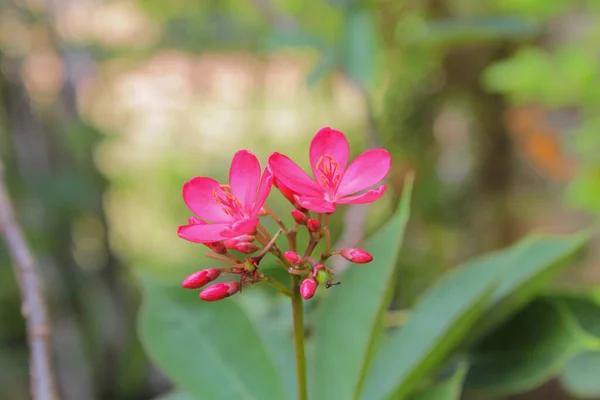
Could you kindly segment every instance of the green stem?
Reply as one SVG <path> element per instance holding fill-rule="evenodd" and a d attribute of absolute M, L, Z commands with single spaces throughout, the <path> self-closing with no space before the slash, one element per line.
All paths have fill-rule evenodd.
<path fill-rule="evenodd" d="M 292 276 L 292 307 L 293 317 L 294 339 L 297 372 L 298 392 L 298 400 L 307 400 L 306 369 L 306 363 L 304 343 L 303 301 L 299 291 L 299 283 L 296 277 Z"/>
<path fill-rule="evenodd" d="M 281 293 L 286 296 L 292 298 L 293 296 L 292 292 L 288 286 L 287 286 L 281 282 L 269 276 L 264 276 L 263 281 L 276 289 Z"/>

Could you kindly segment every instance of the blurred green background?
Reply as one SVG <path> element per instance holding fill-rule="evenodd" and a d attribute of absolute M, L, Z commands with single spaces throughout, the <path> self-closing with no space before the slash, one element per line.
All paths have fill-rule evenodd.
<path fill-rule="evenodd" d="M 135 333 L 135 317 L 141 301 L 137 277 L 143 274 L 178 283 L 188 273 L 211 264 L 202 257 L 206 248 L 177 239 L 176 229 L 189 216 L 181 197 L 181 183 L 198 174 L 224 179 L 233 153 L 242 147 L 254 151 L 263 163 L 273 150 L 288 154 L 307 167 L 309 139 L 326 124 L 347 133 L 354 155 L 369 147 L 389 148 L 394 159 L 387 196 L 372 206 L 353 206 L 333 215 L 334 235 L 346 245 L 359 242 L 389 217 L 400 195 L 405 174 L 413 169 L 417 176 L 412 216 L 401 258 L 402 277 L 395 296 L 394 309 L 405 309 L 443 270 L 469 257 L 507 246 L 530 230 L 567 234 L 588 225 L 600 214 L 600 2 L 565 0 L 104 0 L 4 0 L 0 5 L 0 155 L 6 167 L 6 178 L 21 222 L 40 265 L 52 314 L 54 357 L 63 399 L 148 399 L 171 388 L 168 379 L 146 358 Z M 0 242 L 0 399 L 28 399 L 27 348 L 18 290 L 5 247 Z M 592 245 L 578 268 L 569 270 L 555 285 L 572 290 L 585 290 L 600 282 L 599 251 Z M 518 399 L 570 399 L 553 381 Z M 273 208 L 285 215 L 290 208 L 277 192 L 271 199 Z"/>

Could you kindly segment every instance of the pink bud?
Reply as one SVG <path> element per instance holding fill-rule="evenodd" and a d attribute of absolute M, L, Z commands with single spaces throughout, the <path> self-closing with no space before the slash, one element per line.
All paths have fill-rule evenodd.
<path fill-rule="evenodd" d="M 252 242 L 255 240 L 255 236 L 247 234 L 246 234 L 239 236 L 228 239 L 224 242 L 226 248 L 233 249 L 236 244 L 248 242 Z"/>
<path fill-rule="evenodd" d="M 308 219 L 306 215 L 306 214 L 299 210 L 296 209 L 291 211 L 291 214 L 295 222 L 300 225 L 306 225 Z"/>
<path fill-rule="evenodd" d="M 226 282 L 212 285 L 203 290 L 199 295 L 199 298 L 205 301 L 211 302 L 221 300 L 225 298 L 229 297 L 237 293 L 240 289 L 240 284 L 236 282 Z"/>
<path fill-rule="evenodd" d="M 198 271 L 188 276 L 182 283 L 182 287 L 189 289 L 197 289 L 218 278 L 221 272 L 221 270 L 217 268 L 210 268 L 204 270 Z"/>
<path fill-rule="evenodd" d="M 302 297 L 306 300 L 307 300 L 313 297 L 315 293 L 318 286 L 318 282 L 313 278 L 306 278 L 302 283 L 300 287 L 300 293 Z"/>
<path fill-rule="evenodd" d="M 285 258 L 291 263 L 294 265 L 298 265 L 302 258 L 300 255 L 295 252 L 291 251 L 288 251 L 284 253 Z"/>
<path fill-rule="evenodd" d="M 348 248 L 341 251 L 340 254 L 346 259 L 351 262 L 356 263 L 368 263 L 372 261 L 373 257 L 369 253 L 364 250 L 356 248 Z"/>
<path fill-rule="evenodd" d="M 309 219 L 308 218 L 307 224 L 308 230 L 312 232 L 319 232 L 321 228 L 321 224 L 320 223 L 317 219 L 311 219 L 313 218 Z"/>
<path fill-rule="evenodd" d="M 279 190 L 286 198 L 292 205 L 298 209 L 304 209 L 298 202 L 295 197 L 298 193 L 294 191 L 285 185 L 279 180 L 275 178 L 273 181 L 273 185 L 279 189 Z"/>
<path fill-rule="evenodd" d="M 234 249 L 242 253 L 246 254 L 250 254 L 255 252 L 258 250 L 258 246 L 253 243 L 245 242 L 241 243 L 239 243 L 232 247 L 232 249 Z"/>

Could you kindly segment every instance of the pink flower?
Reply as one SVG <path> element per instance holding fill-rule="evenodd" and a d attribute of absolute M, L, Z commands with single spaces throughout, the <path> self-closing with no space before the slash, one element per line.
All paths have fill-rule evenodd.
<path fill-rule="evenodd" d="M 183 185 L 183 198 L 189 209 L 201 218 L 212 223 L 192 223 L 179 227 L 178 232 L 179 237 L 192 242 L 201 243 L 209 243 L 223 240 L 254 232 L 259 220 L 257 216 L 270 192 L 273 177 L 268 168 L 263 172 L 261 180 L 261 170 L 259 162 L 255 155 L 247 150 L 240 150 L 234 155 L 231 165 L 229 176 L 229 185 L 222 185 L 212 178 L 206 177 L 194 177 Z"/>
<path fill-rule="evenodd" d="M 363 204 L 375 201 L 384 194 L 386 188 L 384 184 L 377 188 L 363 192 L 381 181 L 388 173 L 391 163 L 391 157 L 385 149 L 373 149 L 362 153 L 346 168 L 349 155 L 349 146 L 346 137 L 340 131 L 325 127 L 316 134 L 311 143 L 309 155 L 313 173 L 315 180 L 311 179 L 299 166 L 286 156 L 279 153 L 273 153 L 269 159 L 269 166 L 278 181 L 297 194 L 295 197 L 301 206 L 312 211 L 322 213 L 329 213 L 334 212 L 337 204 Z"/>

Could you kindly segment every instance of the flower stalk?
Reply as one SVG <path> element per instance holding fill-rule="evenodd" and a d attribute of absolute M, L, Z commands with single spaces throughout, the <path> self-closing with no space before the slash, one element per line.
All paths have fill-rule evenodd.
<path fill-rule="evenodd" d="M 298 389 L 298 400 L 307 400 L 306 367 L 306 361 L 304 341 L 305 337 L 304 332 L 303 300 L 300 294 L 299 284 L 296 277 L 292 276 L 291 278 L 292 284 L 292 292 L 293 294 L 291 299 L 292 303 L 294 341 L 296 366 Z"/>

